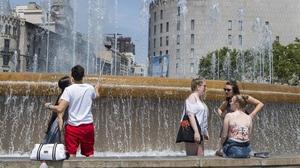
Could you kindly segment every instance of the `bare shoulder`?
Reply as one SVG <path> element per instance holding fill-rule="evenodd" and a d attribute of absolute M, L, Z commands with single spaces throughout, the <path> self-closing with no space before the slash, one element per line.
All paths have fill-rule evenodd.
<path fill-rule="evenodd" d="M 227 113 L 225 116 L 225 120 L 227 117 L 227 119 L 231 119 L 236 115 L 233 113 Z"/>
<path fill-rule="evenodd" d="M 190 94 L 188 98 L 186 100 L 190 103 L 196 103 L 197 101 L 197 99 L 196 94 L 192 93 L 193 94 Z"/>

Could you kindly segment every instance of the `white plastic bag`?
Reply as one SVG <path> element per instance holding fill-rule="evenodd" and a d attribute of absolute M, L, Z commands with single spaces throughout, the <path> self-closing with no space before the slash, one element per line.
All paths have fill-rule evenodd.
<path fill-rule="evenodd" d="M 32 160 L 62 160 L 66 159 L 66 155 L 65 148 L 64 144 L 60 144 L 54 143 L 56 144 L 35 144 L 34 148 L 31 153 L 30 158 Z"/>

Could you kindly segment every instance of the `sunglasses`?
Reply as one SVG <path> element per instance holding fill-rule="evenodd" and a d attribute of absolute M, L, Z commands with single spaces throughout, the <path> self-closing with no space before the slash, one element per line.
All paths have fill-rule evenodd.
<path fill-rule="evenodd" d="M 230 89 L 224 88 L 224 89 L 225 92 L 229 92 L 233 89 Z"/>

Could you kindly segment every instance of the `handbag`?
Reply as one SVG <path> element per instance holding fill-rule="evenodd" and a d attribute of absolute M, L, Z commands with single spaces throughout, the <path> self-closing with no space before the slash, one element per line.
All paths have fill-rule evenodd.
<path fill-rule="evenodd" d="M 180 126 L 177 134 L 176 143 L 185 142 L 195 143 L 194 136 L 194 131 L 189 120 L 189 118 L 187 114 L 186 113 L 186 105 L 185 105 L 181 119 L 180 124 Z M 196 126 L 197 125 L 200 136 L 200 142 L 202 142 L 203 138 L 201 134 L 201 128 L 195 115 Z"/>
<path fill-rule="evenodd" d="M 60 144 L 54 143 L 56 144 L 35 144 L 35 145 L 31 153 L 30 158 L 32 160 L 62 160 L 66 159 L 66 153 L 64 144 Z"/>

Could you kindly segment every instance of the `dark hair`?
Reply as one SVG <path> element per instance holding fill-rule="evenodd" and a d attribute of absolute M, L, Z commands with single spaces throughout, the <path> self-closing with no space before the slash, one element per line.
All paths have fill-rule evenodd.
<path fill-rule="evenodd" d="M 199 77 L 200 78 L 196 78 L 192 79 L 191 86 L 191 91 L 195 91 L 197 87 L 198 86 L 202 84 L 204 80 L 205 79 L 203 79 Z"/>
<path fill-rule="evenodd" d="M 55 105 L 58 105 L 58 102 L 60 98 L 66 87 L 70 86 L 71 84 L 71 80 L 69 76 L 65 76 L 61 78 L 60 78 L 58 82 L 58 85 L 61 90 L 61 91 L 58 97 L 57 98 Z M 46 134 L 48 134 L 51 128 L 51 126 L 57 117 L 57 113 L 53 112 L 52 113 L 51 117 L 48 123 Z M 64 122 L 67 119 L 68 115 L 65 111 L 63 118 Z"/>
<path fill-rule="evenodd" d="M 81 81 L 83 79 L 84 75 L 84 69 L 81 65 L 78 65 L 74 66 L 71 70 L 71 75 L 74 79 L 76 81 Z"/>
<path fill-rule="evenodd" d="M 247 102 L 248 96 L 246 95 L 235 95 L 236 99 L 236 100 L 239 104 L 241 108 L 245 108 L 247 104 Z"/>
<path fill-rule="evenodd" d="M 227 81 L 226 84 L 227 85 L 231 85 L 232 87 L 233 96 L 234 95 L 239 95 L 240 93 L 239 88 L 236 81 L 234 80 L 229 80 L 231 81 Z"/>
<path fill-rule="evenodd" d="M 71 86 L 71 81 L 69 76 L 65 76 L 61 78 L 60 78 L 58 82 L 58 85 L 61 90 L 61 92 L 63 92 L 65 88 L 69 86 L 70 84 Z"/>

